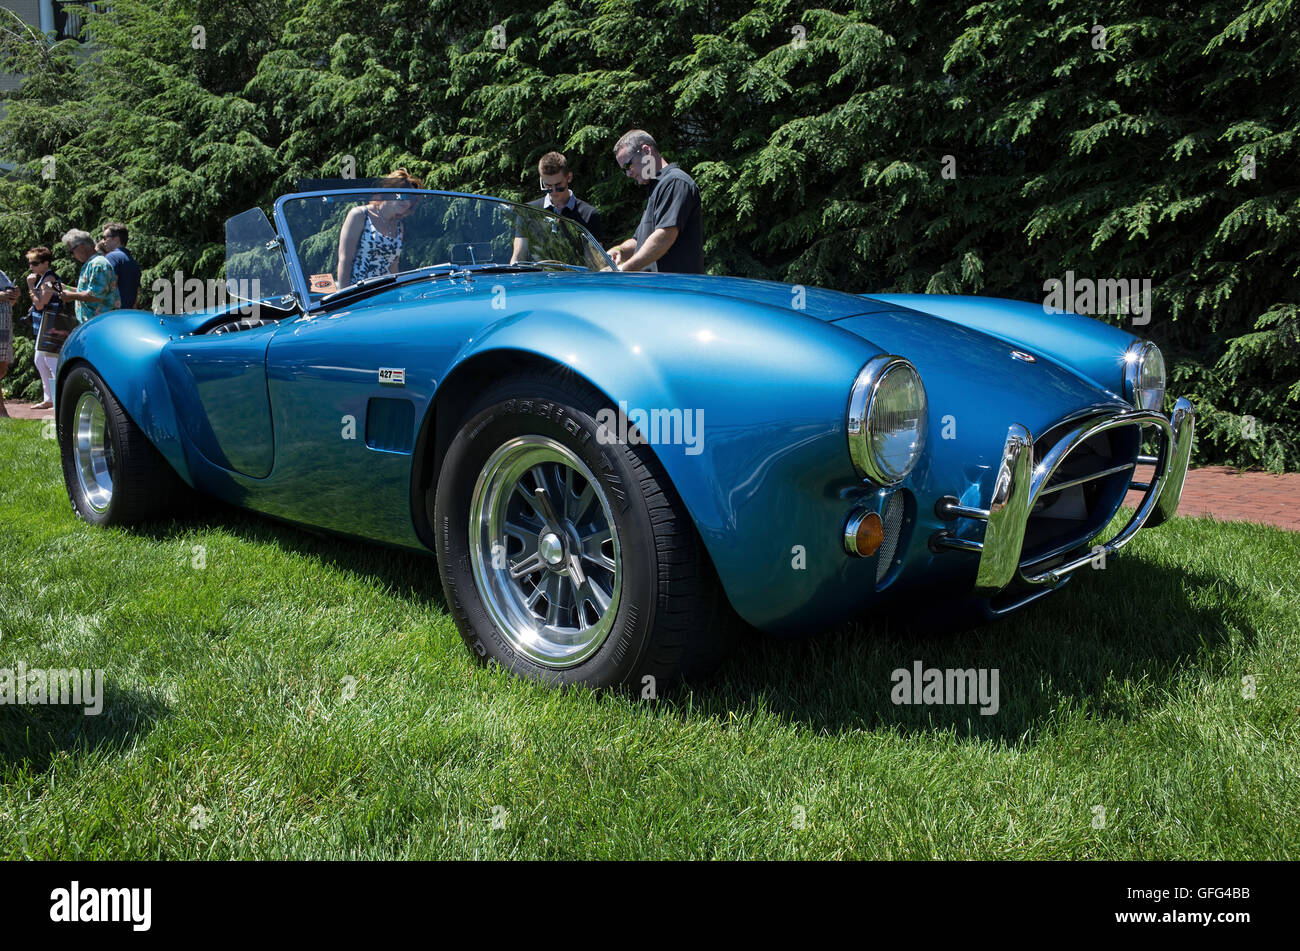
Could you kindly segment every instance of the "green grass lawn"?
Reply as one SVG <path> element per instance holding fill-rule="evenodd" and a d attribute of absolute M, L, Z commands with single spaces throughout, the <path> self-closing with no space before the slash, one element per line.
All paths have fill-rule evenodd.
<path fill-rule="evenodd" d="M 472 665 L 442 601 L 434 560 L 309 533 L 220 506 L 208 517 L 132 532 L 92 529 L 74 520 L 59 474 L 56 446 L 37 422 L 0 421 L 0 667 L 104 669 L 106 706 L 97 718 L 68 707 L 0 706 L 0 855 L 9 858 L 1043 858 L 1180 859 L 1300 857 L 1300 652 L 1300 533 L 1185 519 L 1143 534 L 1104 571 L 1083 571 L 1066 589 L 1002 624 L 944 637 L 867 624 L 799 642 L 753 636 L 716 682 L 676 689 L 650 702 L 628 694 L 559 693 Z M 918 660 L 933 668 L 998 668 L 1002 709 L 982 717 L 974 706 L 894 706 L 890 671 Z M 1255 697 L 1242 696 L 1247 675 L 1254 677 Z"/>

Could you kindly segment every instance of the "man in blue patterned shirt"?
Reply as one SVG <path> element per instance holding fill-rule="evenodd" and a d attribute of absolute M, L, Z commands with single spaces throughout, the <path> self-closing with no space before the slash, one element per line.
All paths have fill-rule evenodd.
<path fill-rule="evenodd" d="M 76 290 L 64 290 L 62 299 L 76 301 L 76 316 L 79 324 L 106 312 L 119 309 L 121 305 L 116 273 L 113 266 L 105 256 L 96 253 L 92 236 L 84 230 L 71 229 L 61 238 L 72 256 L 82 265 Z"/>

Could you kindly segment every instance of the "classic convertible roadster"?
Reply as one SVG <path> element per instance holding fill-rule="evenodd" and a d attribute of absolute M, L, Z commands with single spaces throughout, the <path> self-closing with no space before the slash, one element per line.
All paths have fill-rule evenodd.
<path fill-rule="evenodd" d="M 478 195 L 383 190 L 299 192 L 276 201 L 273 225 L 257 208 L 227 222 L 227 281 L 244 299 L 178 317 L 124 310 L 90 320 L 68 337 L 59 362 L 57 423 L 66 486 L 77 515 L 94 524 L 128 523 L 169 513 L 195 491 L 285 520 L 435 555 L 448 606 L 474 656 L 550 682 L 605 685 L 703 673 L 722 662 L 740 620 L 769 632 L 799 632 L 874 613 L 898 599 L 977 606 L 988 618 L 1020 609 L 1176 512 L 1191 450 L 1194 413 L 1184 398 L 1165 417 L 1165 370 L 1159 349 L 1118 328 L 1074 314 L 1046 314 L 1042 305 L 984 298 L 854 294 L 724 277 L 619 272 L 584 230 L 545 211 Z M 400 226 L 375 274 L 341 273 L 340 261 L 375 260 L 340 244 L 344 219 L 357 208 L 399 210 Z M 1132 487 L 1144 493 L 1135 513 L 1110 540 L 1099 540 Z"/>

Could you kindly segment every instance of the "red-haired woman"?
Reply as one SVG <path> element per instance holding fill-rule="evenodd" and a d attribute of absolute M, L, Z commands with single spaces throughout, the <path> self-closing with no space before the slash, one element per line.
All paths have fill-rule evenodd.
<path fill-rule="evenodd" d="M 39 344 L 40 330 L 44 319 L 54 319 L 63 304 L 62 295 L 63 289 L 61 281 L 52 268 L 52 253 L 48 247 L 38 246 L 27 251 L 26 256 L 29 272 L 26 277 L 28 291 L 32 304 L 30 311 L 34 333 Z M 43 401 L 35 405 L 33 409 L 47 409 L 53 406 L 53 380 L 59 353 L 36 350 L 34 362 L 43 387 Z"/>
<path fill-rule="evenodd" d="M 344 287 L 368 278 L 399 271 L 399 259 L 404 233 L 402 221 L 415 207 L 415 201 L 407 198 L 399 199 L 377 195 L 365 205 L 355 207 L 346 216 L 340 235 L 338 262 L 338 287 Z M 400 167 L 380 182 L 380 187 L 422 189 L 422 182 Z"/>

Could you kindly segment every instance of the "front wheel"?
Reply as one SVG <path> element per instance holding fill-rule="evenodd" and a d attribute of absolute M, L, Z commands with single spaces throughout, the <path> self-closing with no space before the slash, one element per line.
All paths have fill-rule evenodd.
<path fill-rule="evenodd" d="M 57 416 L 62 468 L 69 497 L 75 513 L 85 521 L 99 525 L 134 524 L 166 514 L 185 489 L 184 483 L 125 411 L 99 375 L 84 363 L 70 370 L 58 398 Z"/>
<path fill-rule="evenodd" d="M 440 574 L 459 630 L 477 659 L 497 662 L 520 675 L 557 684 L 582 683 L 596 688 L 626 683 L 640 689 L 706 673 L 721 662 L 734 639 L 736 624 L 690 519 L 655 457 L 645 446 L 613 444 L 595 418 L 609 402 L 591 388 L 559 372 L 517 378 L 494 385 L 475 404 L 448 449 L 434 498 Z"/>

